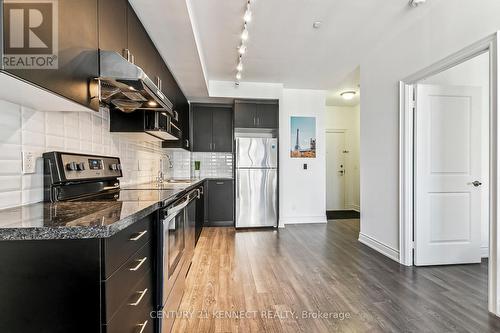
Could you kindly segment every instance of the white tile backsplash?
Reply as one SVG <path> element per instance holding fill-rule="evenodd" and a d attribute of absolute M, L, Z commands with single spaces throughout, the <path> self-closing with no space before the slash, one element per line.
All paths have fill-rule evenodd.
<path fill-rule="evenodd" d="M 201 163 L 200 177 L 231 178 L 233 177 L 233 153 L 222 153 L 192 152 L 181 150 L 166 150 L 167 154 L 171 159 L 172 164 L 172 168 L 170 168 L 170 175 L 174 178 L 189 178 L 195 176 L 194 167 L 194 161 L 200 161 Z M 165 163 L 165 167 L 169 169 L 168 160 Z"/>
<path fill-rule="evenodd" d="M 0 100 L 0 209 L 25 204 L 43 201 L 43 165 L 42 154 L 46 151 L 57 150 L 80 153 L 111 155 L 120 157 L 123 166 L 124 176 L 121 180 L 122 185 L 136 184 L 155 180 L 158 174 L 160 158 L 165 154 L 159 143 L 137 142 L 109 132 L 109 112 L 106 108 L 95 113 L 87 112 L 45 112 L 34 110 Z M 21 151 L 30 151 L 35 153 L 37 163 L 35 175 L 22 175 Z M 168 178 L 172 172 L 166 163 L 165 173 Z M 187 169 L 189 171 L 189 163 Z"/>
<path fill-rule="evenodd" d="M 201 177 L 212 177 L 231 178 L 233 175 L 233 153 L 206 153 L 194 152 L 191 157 L 192 161 L 191 166 L 194 173 L 194 161 L 200 161 L 200 173 Z"/>

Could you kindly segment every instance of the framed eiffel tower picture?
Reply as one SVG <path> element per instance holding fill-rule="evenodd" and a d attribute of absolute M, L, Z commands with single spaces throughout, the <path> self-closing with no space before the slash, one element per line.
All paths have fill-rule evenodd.
<path fill-rule="evenodd" d="M 290 158 L 316 158 L 316 117 L 311 117 L 291 116 L 291 137 Z"/>

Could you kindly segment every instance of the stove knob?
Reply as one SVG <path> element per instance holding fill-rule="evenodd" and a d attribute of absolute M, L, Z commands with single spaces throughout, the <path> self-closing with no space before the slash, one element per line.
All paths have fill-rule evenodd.
<path fill-rule="evenodd" d="M 110 164 L 109 168 L 111 169 L 109 170 L 117 170 L 117 164 Z"/>
<path fill-rule="evenodd" d="M 77 166 L 76 162 L 71 162 L 66 165 L 66 169 L 70 171 L 75 171 L 77 170 Z"/>
<path fill-rule="evenodd" d="M 122 170 L 122 168 L 121 164 L 117 164 L 117 166 L 116 164 L 117 170 Z"/>
<path fill-rule="evenodd" d="M 85 164 L 82 162 L 77 164 L 77 169 L 78 171 L 82 171 L 85 170 Z"/>

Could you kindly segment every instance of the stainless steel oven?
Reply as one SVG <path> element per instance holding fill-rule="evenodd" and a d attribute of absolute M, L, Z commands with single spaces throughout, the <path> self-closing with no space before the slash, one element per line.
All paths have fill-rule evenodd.
<path fill-rule="evenodd" d="M 165 312 L 177 310 L 183 294 L 185 285 L 185 280 L 194 247 L 194 229 L 192 237 L 190 234 L 190 224 L 188 220 L 188 206 L 200 196 L 200 191 L 197 189 L 191 191 L 162 210 L 162 218 L 160 236 L 160 246 L 161 250 L 159 266 L 160 266 L 159 275 L 159 293 L 161 310 Z M 167 316 L 161 320 L 159 332 L 169 332 L 173 322 L 173 318 Z"/>

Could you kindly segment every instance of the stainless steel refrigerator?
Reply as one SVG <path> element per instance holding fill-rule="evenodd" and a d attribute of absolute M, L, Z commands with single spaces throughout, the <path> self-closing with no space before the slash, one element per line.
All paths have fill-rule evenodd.
<path fill-rule="evenodd" d="M 236 228 L 271 227 L 276 227 L 278 223 L 278 191 L 277 187 L 278 179 L 278 143 L 276 138 L 245 138 L 241 137 L 236 139 Z"/>

